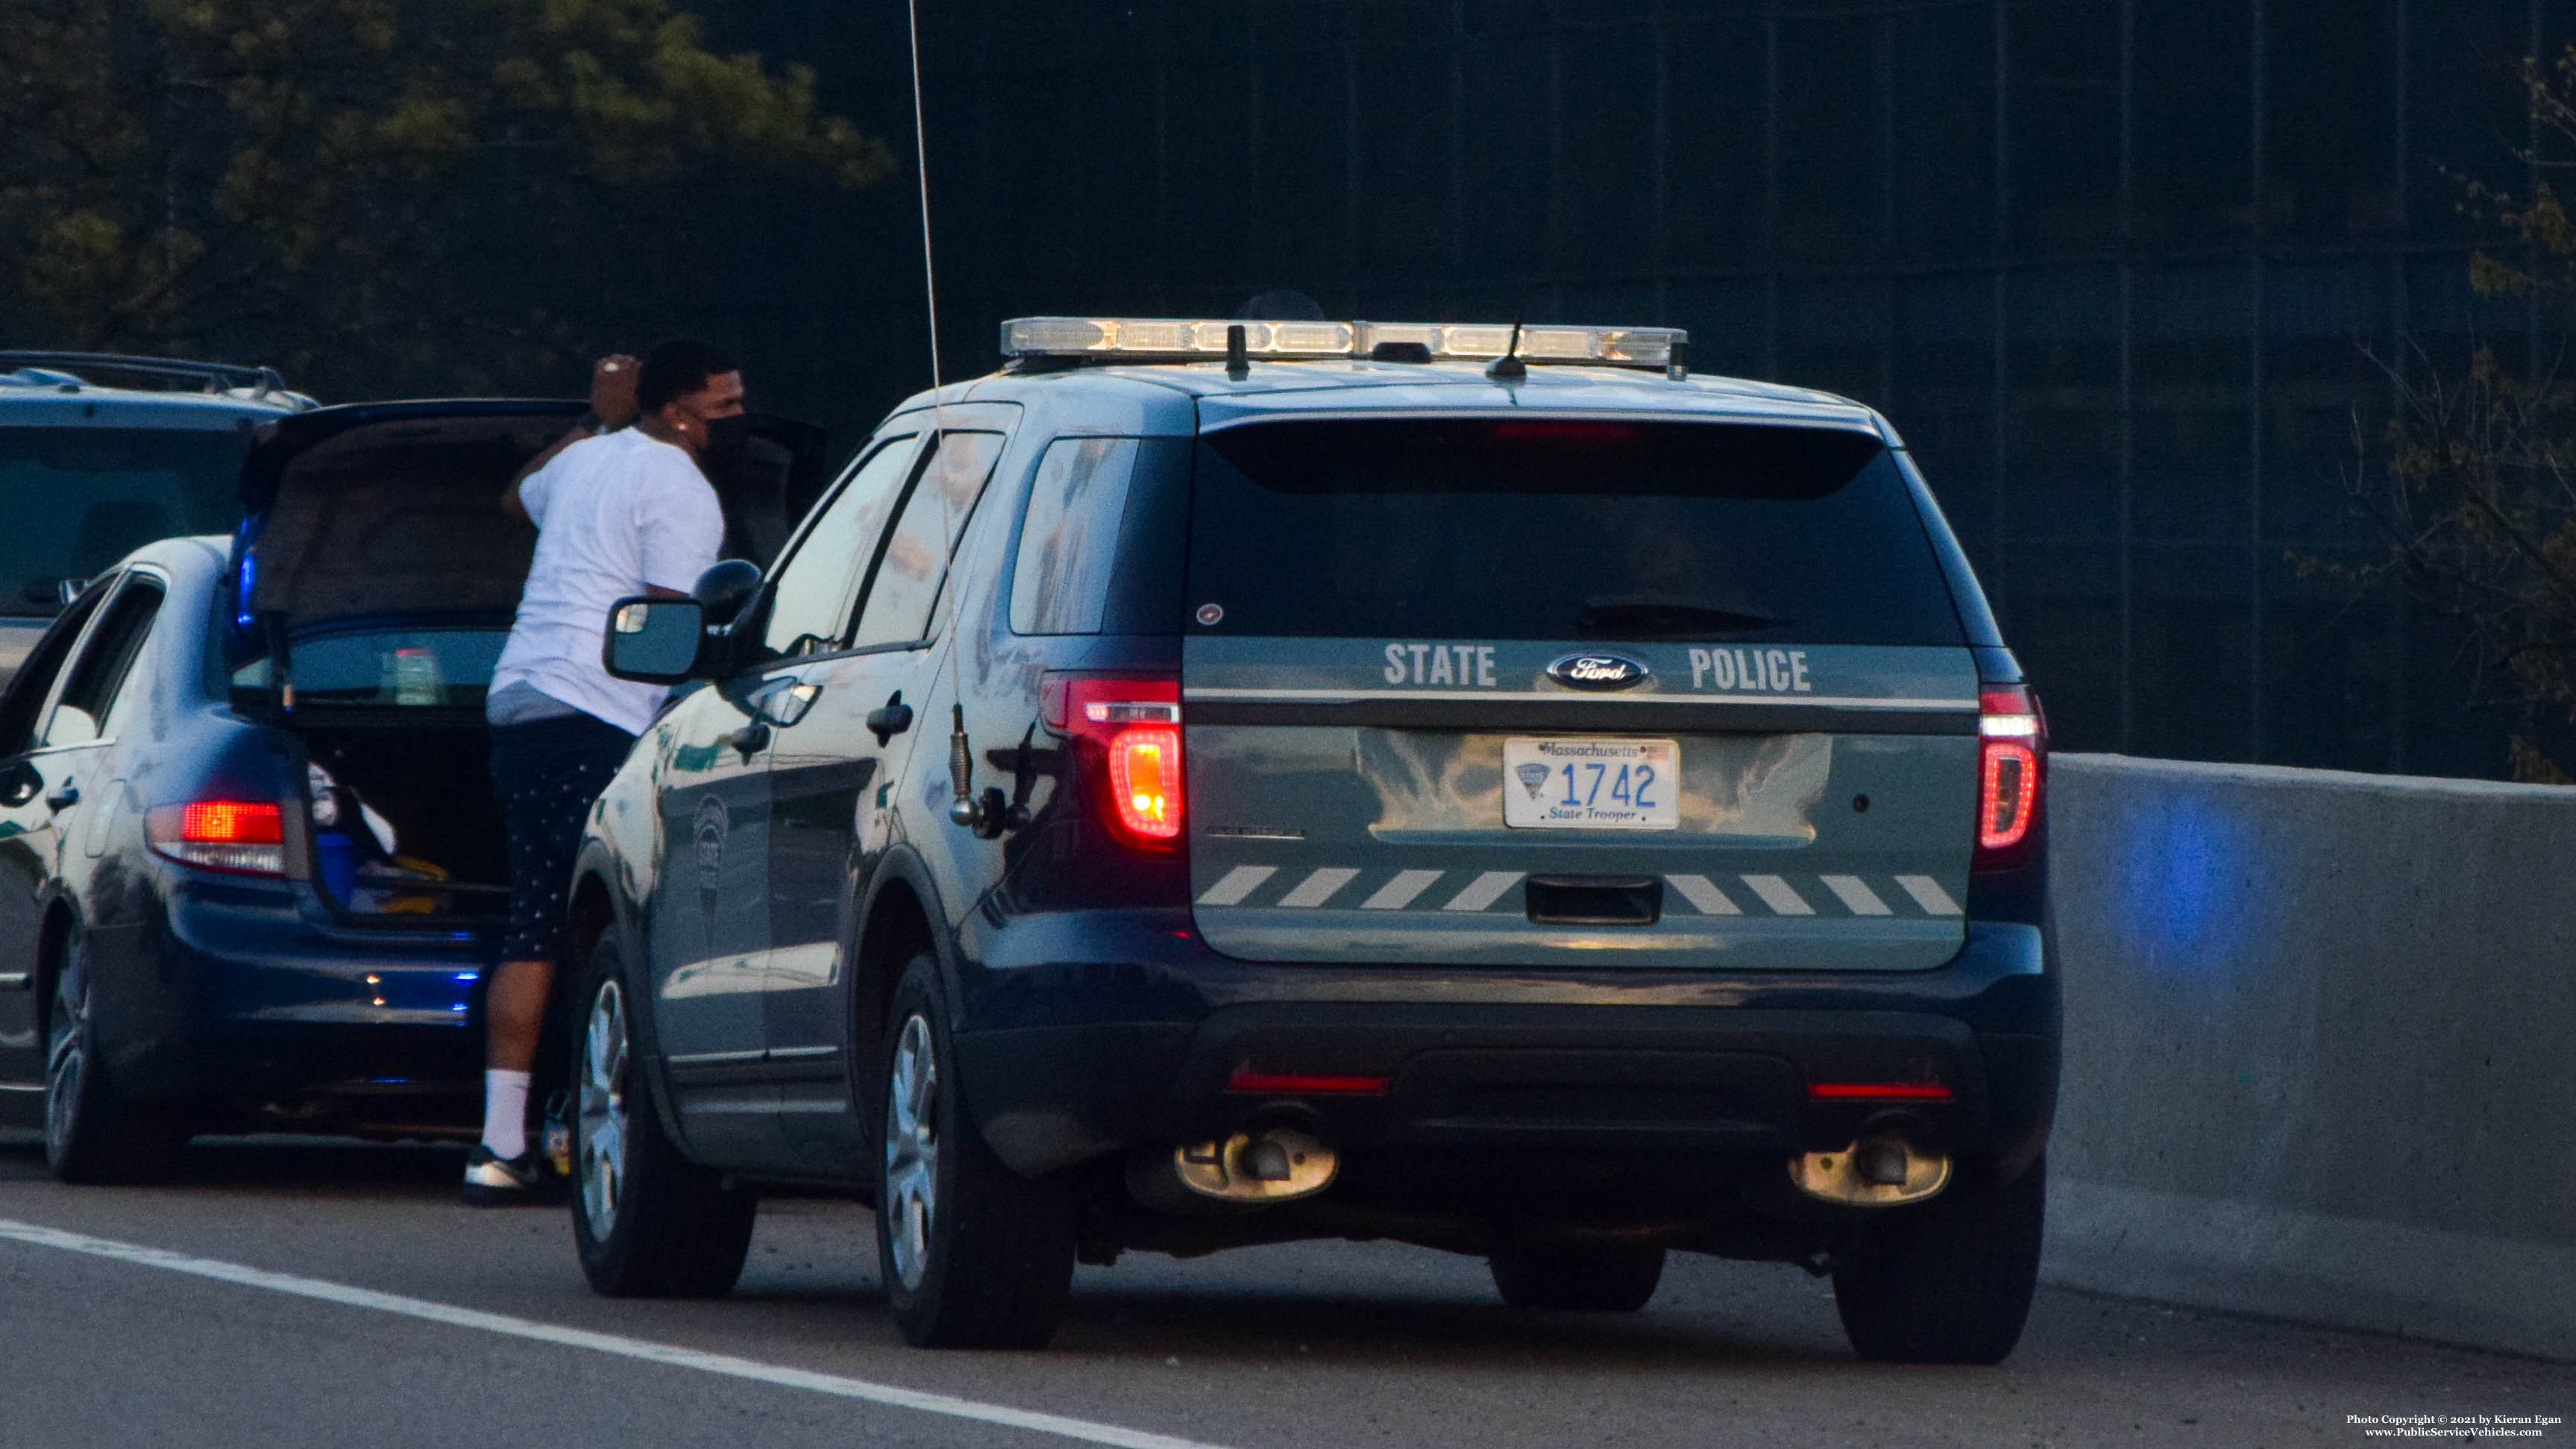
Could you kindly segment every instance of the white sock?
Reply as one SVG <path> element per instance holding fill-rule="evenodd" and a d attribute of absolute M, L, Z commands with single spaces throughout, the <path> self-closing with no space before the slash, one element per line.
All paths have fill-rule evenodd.
<path fill-rule="evenodd" d="M 523 1070 L 487 1069 L 486 1074 L 486 1115 L 481 1143 L 498 1157 L 515 1160 L 526 1152 L 526 1108 L 531 1086 L 531 1073 Z"/>

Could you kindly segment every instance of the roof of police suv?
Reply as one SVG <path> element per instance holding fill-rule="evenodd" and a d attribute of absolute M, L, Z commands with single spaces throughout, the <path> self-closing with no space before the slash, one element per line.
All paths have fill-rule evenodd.
<path fill-rule="evenodd" d="M 1460 410 L 1693 415 L 1710 419 L 1837 427 L 1877 433 L 1892 446 L 1903 446 L 1885 419 L 1856 401 L 1819 391 L 1727 377 L 1694 375 L 1677 382 L 1654 370 L 1533 363 L 1520 381 L 1500 382 L 1487 377 L 1482 362 L 1412 363 L 1327 359 L 1253 362 L 1240 380 L 1229 376 L 1220 362 L 1105 363 L 1026 371 L 1003 371 L 940 388 L 936 403 L 1045 402 L 1054 411 L 1095 401 L 1116 412 L 1165 411 L 1151 405 L 1158 398 L 1195 412 L 1198 430 L 1299 413 L 1383 412 L 1392 414 Z M 906 400 L 898 412 L 931 408 L 935 399 L 926 391 Z"/>

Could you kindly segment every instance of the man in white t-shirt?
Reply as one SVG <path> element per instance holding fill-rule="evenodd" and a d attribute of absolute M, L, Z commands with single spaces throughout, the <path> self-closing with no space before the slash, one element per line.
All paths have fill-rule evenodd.
<path fill-rule="evenodd" d="M 482 1139 L 468 1159 L 463 1195 L 470 1204 L 492 1205 L 533 1200 L 544 1176 L 526 1133 L 530 1076 L 556 968 L 568 940 L 565 895 L 585 816 L 663 702 L 663 688 L 613 679 L 602 666 L 603 629 L 614 601 L 640 594 L 682 596 L 718 555 L 725 529 L 721 508 L 700 464 L 740 448 L 744 392 L 738 366 L 709 344 L 679 339 L 654 347 L 638 367 L 622 357 L 602 361 L 595 382 L 631 367 L 635 424 L 560 444 L 504 495 L 504 510 L 522 514 L 539 529 L 531 570 L 488 696 L 492 781 L 504 808 L 512 891 L 500 961 L 486 986 L 486 1115 Z M 605 416 L 620 390 L 594 386 L 594 412 Z"/>

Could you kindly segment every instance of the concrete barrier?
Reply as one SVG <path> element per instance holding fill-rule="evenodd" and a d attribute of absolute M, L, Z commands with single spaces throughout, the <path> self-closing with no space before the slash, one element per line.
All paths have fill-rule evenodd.
<path fill-rule="evenodd" d="M 2047 1278 L 2075 1287 L 2576 1360 L 2576 789 L 2060 754 L 2052 762 L 2052 861 L 2066 1012 L 2065 1073 L 2053 1145 Z"/>

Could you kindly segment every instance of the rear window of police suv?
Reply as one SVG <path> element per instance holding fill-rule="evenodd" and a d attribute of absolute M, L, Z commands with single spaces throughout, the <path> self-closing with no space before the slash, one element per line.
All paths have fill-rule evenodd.
<path fill-rule="evenodd" d="M 1188 603 L 1205 631 L 1251 636 L 1437 636 L 1540 640 L 1723 639 L 1821 644 L 1964 645 L 1964 636 L 1929 537 L 1896 460 L 1877 438 L 1851 431 L 1722 423 L 1480 418 L 1270 422 L 1205 434 L 1197 450 L 1189 528 Z"/>

